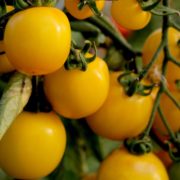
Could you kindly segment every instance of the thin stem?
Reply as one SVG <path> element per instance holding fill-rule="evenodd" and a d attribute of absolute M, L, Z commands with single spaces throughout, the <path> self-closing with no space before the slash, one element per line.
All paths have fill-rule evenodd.
<path fill-rule="evenodd" d="M 150 62 L 144 69 L 140 74 L 139 78 L 140 80 L 146 77 L 146 76 L 151 68 L 155 63 L 158 57 L 158 56 L 164 47 L 165 46 L 165 42 L 163 41 L 162 40 L 159 46 L 153 56 Z"/>
<path fill-rule="evenodd" d="M 161 118 L 163 123 L 167 130 L 170 136 L 173 140 L 176 140 L 176 138 L 173 131 L 172 131 L 168 122 L 161 108 L 160 109 L 160 105 L 158 108 L 158 112 Z"/>
<path fill-rule="evenodd" d="M 167 88 L 164 90 L 165 93 L 172 101 L 177 107 L 179 110 L 180 108 L 180 103 L 178 101 Z"/>
<path fill-rule="evenodd" d="M 158 92 L 157 96 L 155 100 L 151 114 L 149 120 L 148 125 L 144 132 L 144 136 L 149 136 L 149 134 L 153 124 L 156 112 L 160 102 L 161 95 L 163 91 L 163 87 L 161 87 Z"/>
<path fill-rule="evenodd" d="M 170 61 L 176 65 L 180 67 L 180 61 L 179 61 L 175 58 L 173 56 L 169 55 L 169 59 L 168 57 L 169 61 Z"/>

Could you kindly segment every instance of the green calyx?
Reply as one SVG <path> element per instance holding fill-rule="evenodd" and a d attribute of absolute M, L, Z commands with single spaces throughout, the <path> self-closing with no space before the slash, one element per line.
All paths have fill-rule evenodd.
<path fill-rule="evenodd" d="M 64 65 L 66 70 L 79 69 L 83 71 L 86 71 L 87 67 L 87 64 L 93 61 L 96 57 L 97 50 L 96 49 L 95 43 L 91 43 L 90 41 L 85 41 L 85 44 L 83 48 L 81 49 L 78 47 L 77 47 L 76 43 L 72 41 L 71 46 L 70 54 L 67 59 L 65 63 L 65 65 Z M 85 55 L 89 52 L 91 48 L 95 51 L 94 55 L 91 56 L 93 57 L 86 57 Z"/>
<path fill-rule="evenodd" d="M 131 72 L 126 72 L 122 74 L 118 77 L 118 82 L 123 86 L 125 91 L 128 96 L 131 96 L 135 94 L 136 93 L 143 96 L 147 96 L 147 95 L 151 94 L 152 91 L 154 86 L 156 85 L 153 84 L 149 85 L 145 85 L 141 83 L 139 78 L 138 75 L 136 75 Z"/>
<path fill-rule="evenodd" d="M 140 135 L 139 137 L 128 139 L 125 140 L 124 144 L 125 146 L 129 151 L 130 152 L 133 154 L 140 155 L 151 152 L 153 148 L 151 141 L 151 139 L 147 136 Z"/>
<path fill-rule="evenodd" d="M 98 9 L 96 5 L 96 1 L 94 0 L 80 0 L 79 4 L 78 5 L 78 9 L 80 10 L 84 8 L 85 6 L 89 6 L 89 7 L 94 14 L 98 16 L 102 16 L 102 14 Z"/>

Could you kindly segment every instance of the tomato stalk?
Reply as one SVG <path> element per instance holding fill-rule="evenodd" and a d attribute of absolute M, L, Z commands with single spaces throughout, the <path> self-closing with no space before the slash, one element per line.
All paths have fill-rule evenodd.
<path fill-rule="evenodd" d="M 98 16 L 102 16 L 102 14 L 98 9 L 96 5 L 96 4 L 95 0 L 80 0 L 79 5 L 78 3 L 78 8 L 79 10 L 83 9 L 84 6 L 89 6 L 89 7 L 94 14 L 94 15 Z"/>

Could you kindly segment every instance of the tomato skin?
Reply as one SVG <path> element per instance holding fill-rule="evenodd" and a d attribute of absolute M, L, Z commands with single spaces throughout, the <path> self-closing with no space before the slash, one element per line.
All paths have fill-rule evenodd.
<path fill-rule="evenodd" d="M 108 68 L 105 62 L 101 58 L 96 57 L 94 61 L 88 64 L 88 69 L 84 72 L 78 69 L 70 70 L 65 70 L 64 67 L 53 73 L 45 76 L 44 87 L 45 93 L 49 101 L 53 107 L 55 111 L 62 115 L 62 116 L 74 119 L 78 119 L 84 117 L 93 113 L 103 104 L 108 93 L 109 87 L 109 73 Z"/>
<path fill-rule="evenodd" d="M 122 26 L 125 28 L 133 30 L 136 30 L 144 28 L 149 22 L 151 18 L 151 13 L 146 11 L 143 11 L 140 6 L 137 0 L 130 0 L 122 1 L 124 0 L 119 0 L 117 1 L 112 1 L 111 12 L 112 17 Z"/>
<path fill-rule="evenodd" d="M 0 73 L 5 73 L 10 72 L 16 69 L 10 64 L 10 63 L 6 55 L 7 54 L 3 54 L 1 55 L 0 56 Z M 1 52 L 5 51 L 4 44 L 4 42 L 2 41 L 0 41 L 0 52 Z"/>
<path fill-rule="evenodd" d="M 157 29 L 157 30 L 150 34 L 148 38 L 146 40 L 143 47 L 142 53 L 142 57 L 144 65 L 146 65 L 149 63 L 158 47 L 160 43 L 161 39 L 162 33 L 161 29 Z M 175 29 L 170 27 L 168 30 L 168 41 L 170 52 L 174 58 L 175 57 L 179 62 L 180 60 L 180 48 L 177 43 L 180 39 L 180 33 L 179 31 Z M 174 83 L 176 79 L 180 79 L 180 74 L 179 67 L 174 64 L 170 62 L 168 64 L 167 71 L 167 75 L 166 77 L 168 82 L 171 87 L 173 83 Z M 159 81 L 161 77 L 160 76 L 160 70 L 164 56 L 164 53 L 162 49 L 157 59 L 155 64 L 152 69 L 152 73 L 150 75 L 154 80 L 158 80 Z"/>
<path fill-rule="evenodd" d="M 180 119 L 179 121 L 180 116 L 180 112 L 179 110 L 173 102 L 167 96 L 163 94 L 161 98 L 160 106 L 172 130 L 172 131 L 177 132 L 180 130 Z M 163 136 L 168 134 L 168 132 L 164 126 L 164 125 L 158 113 L 157 113 L 155 117 L 154 123 L 153 125 L 153 129 L 158 132 Z M 172 93 L 176 99 L 180 102 L 180 91 L 172 91 Z"/>
<path fill-rule="evenodd" d="M 60 68 L 64 63 L 69 53 L 71 41 L 71 37 L 70 24 L 68 19 L 64 13 L 60 10 L 56 8 L 52 7 L 34 7 L 19 12 L 12 16 L 8 22 L 5 29 L 4 39 L 7 56 L 12 65 L 18 70 L 24 73 L 34 75 L 41 75 L 50 73 Z"/>
<path fill-rule="evenodd" d="M 47 175 L 54 170 L 62 158 L 65 149 L 66 141 L 66 135 L 64 127 L 58 116 L 54 112 L 46 113 L 39 112 L 41 113 L 22 112 L 14 121 L 0 142 L 0 165 L 3 170 L 10 176 L 19 179 L 36 179 L 43 177 Z"/>
<path fill-rule="evenodd" d="M 71 15 L 77 19 L 81 20 L 85 19 L 94 15 L 92 11 L 88 6 L 89 5 L 84 6 L 80 11 L 78 8 L 78 3 L 81 1 L 79 0 L 65 0 L 65 6 L 68 11 Z M 99 11 L 101 11 L 103 8 L 105 4 L 105 1 L 103 0 L 99 0 L 101 1 L 96 1 L 96 5 Z"/>
<path fill-rule="evenodd" d="M 126 150 L 124 149 L 116 149 L 103 161 L 99 169 L 97 177 L 97 180 L 132 180 L 132 178 L 138 180 L 167 180 L 169 179 L 165 168 L 160 160 L 152 153 L 150 153 L 139 156 L 131 154 Z"/>
<path fill-rule="evenodd" d="M 6 55 L 7 54 L 3 54 L 1 55 L 0 56 L 0 73 L 5 73 L 13 71 L 15 69 L 10 63 Z M 2 41 L 4 40 L 0 41 L 0 52 L 1 52 L 5 51 L 4 42 Z M 7 12 L 8 12 L 14 9 L 14 7 L 12 6 L 6 6 Z"/>
<path fill-rule="evenodd" d="M 145 128 L 148 122 L 152 108 L 153 103 L 153 99 L 150 95 L 145 97 L 138 95 L 133 95 L 132 97 L 128 97 L 125 93 L 123 87 L 118 83 L 117 78 L 120 74 L 119 72 L 112 72 L 110 75 L 110 88 L 108 96 L 106 100 L 99 110 L 93 114 L 87 117 L 87 122 L 92 130 L 97 134 L 104 137 L 115 140 L 123 140 L 129 137 L 133 137 L 141 133 Z"/>

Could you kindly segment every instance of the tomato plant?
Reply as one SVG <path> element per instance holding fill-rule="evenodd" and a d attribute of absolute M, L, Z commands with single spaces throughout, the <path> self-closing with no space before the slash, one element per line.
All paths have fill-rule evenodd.
<path fill-rule="evenodd" d="M 41 113 L 22 112 L 15 120 L 4 136 L 0 142 L 0 166 L 9 176 L 20 179 L 32 179 L 44 177 L 53 171 L 61 160 L 65 150 L 66 140 L 66 135 L 64 127 L 58 116 L 54 112 L 46 113 L 39 112 Z"/>
<path fill-rule="evenodd" d="M 13 15 L 8 22 L 5 29 L 4 40 L 5 46 L 5 50 L 8 58 L 11 64 L 18 70 L 27 74 L 36 75 L 40 75 L 49 73 L 54 71 L 60 68 L 64 63 L 69 53 L 70 47 L 71 35 L 69 21 L 65 14 L 60 10 L 56 8 L 50 7 L 34 7 L 19 12 Z"/>
<path fill-rule="evenodd" d="M 99 169 L 97 177 L 98 180 L 119 180 L 123 179 L 130 180 L 133 176 L 135 179 L 142 180 L 146 179 L 149 180 L 168 180 L 169 178 L 164 166 L 160 160 L 152 153 L 146 154 L 139 156 L 131 154 L 126 150 L 124 149 L 116 149 L 103 161 Z"/>
<path fill-rule="evenodd" d="M 77 69 L 71 70 L 66 70 L 64 67 L 55 72 L 51 74 L 45 76 L 44 87 L 45 93 L 48 99 L 52 105 L 54 110 L 60 114 L 65 117 L 72 118 L 72 119 L 81 118 L 89 115 L 95 112 L 104 102 L 107 96 L 108 91 L 109 87 L 109 74 L 107 66 L 105 62 L 101 58 L 96 57 L 94 61 L 88 64 L 88 69 L 84 72 Z"/>
<path fill-rule="evenodd" d="M 145 97 L 137 95 L 133 95 L 132 97 L 127 96 L 124 91 L 123 86 L 118 83 L 117 79 L 120 74 L 119 72 L 114 74 L 114 72 L 110 74 L 110 88 L 107 99 L 100 109 L 93 114 L 87 117 L 87 121 L 89 125 L 95 133 L 104 137 L 117 140 L 122 140 L 126 138 L 136 136 L 142 132 L 145 128 L 147 125 L 149 119 L 150 113 L 152 109 L 153 101 L 151 96 L 147 96 Z M 133 113 L 133 118 L 132 116 Z"/>
<path fill-rule="evenodd" d="M 179 68 L 180 64 L 179 57 L 180 53 L 179 5 L 178 0 L 171 1 L 167 0 L 133 0 L 105 2 L 104 0 L 68 0 L 62 1 L 48 0 L 0 0 L 0 169 L 0 179 L 5 180 L 11 177 L 17 179 L 60 180 L 123 180 L 127 179 L 168 180 L 167 170 L 170 166 L 170 179 L 178 178 L 177 170 L 180 159 L 179 92 L 180 83 Z M 128 39 L 124 36 L 133 31 Z M 154 149 L 161 149 L 155 154 L 153 153 Z M 10 12 L 7 5 L 12 5 Z M 166 169 L 163 163 L 167 163 Z"/>
<path fill-rule="evenodd" d="M 146 11 L 143 11 L 140 6 L 137 0 L 127 0 L 125 1 L 114 1 L 112 2 L 111 11 L 112 16 L 119 24 L 125 28 L 133 30 L 141 29 L 145 27 L 149 22 L 151 18 L 151 13 Z"/>
<path fill-rule="evenodd" d="M 94 15 L 93 13 L 93 9 L 90 8 L 90 5 L 87 4 L 82 7 L 82 9 L 79 9 L 78 6 L 79 2 L 80 4 L 80 0 L 65 0 L 65 6 L 67 10 L 71 15 L 77 19 L 78 19 L 82 20 Z M 105 1 L 103 0 L 99 1 L 95 1 L 96 6 L 99 11 L 101 11 L 103 8 L 105 4 Z"/>

